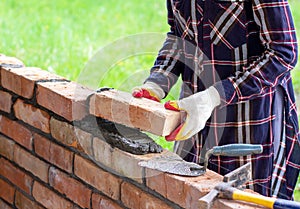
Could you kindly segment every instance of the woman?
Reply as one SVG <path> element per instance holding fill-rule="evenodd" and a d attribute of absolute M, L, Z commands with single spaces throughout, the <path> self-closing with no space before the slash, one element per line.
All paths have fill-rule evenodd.
<path fill-rule="evenodd" d="M 243 143 L 262 144 L 264 149 L 263 154 L 244 157 L 211 157 L 208 168 L 223 175 L 239 167 L 248 161 L 252 162 L 253 181 L 249 182 L 248 187 L 264 195 L 288 199 L 292 199 L 293 193 L 299 172 L 300 158 L 298 122 L 295 101 L 290 72 L 294 67 L 297 61 L 297 44 L 295 31 L 292 18 L 287 0 L 167 0 L 168 20 L 170 31 L 164 44 L 158 55 L 150 75 L 142 86 L 134 89 L 133 93 L 134 97 L 144 97 L 158 101 L 165 97 L 181 75 L 183 82 L 180 100 L 167 102 L 164 106 L 168 109 L 186 111 L 187 117 L 183 124 L 165 139 L 169 140 L 175 140 L 175 151 L 186 160 L 201 163 L 203 159 L 203 153 L 212 146 L 236 143 Z"/>

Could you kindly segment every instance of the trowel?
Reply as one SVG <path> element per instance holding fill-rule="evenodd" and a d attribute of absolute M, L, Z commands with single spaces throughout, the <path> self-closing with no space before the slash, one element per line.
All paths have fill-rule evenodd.
<path fill-rule="evenodd" d="M 169 153 L 164 155 L 160 155 L 159 157 L 155 157 L 147 161 L 143 161 L 139 162 L 140 166 L 160 171 L 173 174 L 184 176 L 198 176 L 203 175 L 206 171 L 208 163 L 208 160 L 211 155 L 220 156 L 233 156 L 231 157 L 243 156 L 262 153 L 263 149 L 262 145 L 246 144 L 228 144 L 230 145 L 216 146 L 206 152 L 203 166 L 199 165 L 195 163 L 185 161 L 179 156 L 173 153 Z"/>

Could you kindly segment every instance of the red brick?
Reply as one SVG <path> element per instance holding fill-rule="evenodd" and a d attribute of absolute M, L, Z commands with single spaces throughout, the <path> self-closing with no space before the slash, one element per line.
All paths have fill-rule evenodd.
<path fill-rule="evenodd" d="M 92 196 L 92 208 L 95 209 L 122 209 L 122 207 L 118 205 L 118 204 L 111 200 L 101 195 L 97 194 L 94 193 Z"/>
<path fill-rule="evenodd" d="M 179 181 L 177 180 L 183 181 L 185 182 L 184 187 L 183 189 L 185 198 L 185 202 L 184 203 L 182 199 L 179 199 L 179 201 L 175 201 L 174 199 L 176 195 L 177 194 L 171 191 L 172 187 L 168 187 L 169 191 L 169 197 L 173 199 L 173 201 L 179 203 L 177 204 L 185 205 L 186 208 L 199 208 L 199 205 L 198 200 L 206 194 L 211 190 L 219 183 L 222 181 L 223 177 L 220 175 L 216 173 L 209 170 L 208 171 L 207 169 L 205 174 L 198 177 L 195 177 L 180 179 L 181 177 L 173 175 L 169 175 L 169 177 L 168 182 L 171 183 L 175 184 L 174 181 Z"/>
<path fill-rule="evenodd" d="M 3 87 L 21 96 L 29 99 L 33 97 L 34 91 L 35 82 L 39 80 L 61 79 L 63 78 L 61 77 L 56 75 L 50 74 L 50 73 L 39 68 L 29 67 L 24 67 L 22 68 L 3 68 L 1 71 L 1 83 Z"/>
<path fill-rule="evenodd" d="M 120 184 L 122 180 L 116 177 L 109 173 L 104 171 L 89 161 L 77 155 L 75 157 L 74 168 L 74 172 L 76 176 L 77 176 L 84 181 L 97 189 L 113 199 L 118 200 L 120 196 L 119 197 L 120 191 Z"/>
<path fill-rule="evenodd" d="M 154 156 L 152 155 L 154 154 L 140 155 L 135 155 L 121 150 L 117 148 L 113 148 L 107 143 L 99 138 L 94 138 L 93 141 L 93 149 L 94 157 L 95 161 L 108 167 L 112 169 L 120 175 L 130 178 L 140 183 L 144 182 L 143 181 L 143 168 L 137 164 L 141 161 L 147 160 Z"/>
<path fill-rule="evenodd" d="M 167 189 L 167 199 L 168 199 L 180 205 L 181 207 L 186 208 L 186 200 L 185 185 L 185 181 L 184 177 L 183 177 L 172 175 L 165 174 L 165 182 Z"/>
<path fill-rule="evenodd" d="M 49 171 L 49 184 L 62 194 L 66 195 L 67 197 L 76 203 L 80 206 L 84 208 L 89 208 L 90 204 L 91 192 L 88 188 L 78 181 L 72 178 L 68 175 L 58 170 L 53 167 L 51 167 Z"/>
<path fill-rule="evenodd" d="M 165 203 L 166 202 L 149 194 L 144 192 L 142 192 L 140 198 L 141 196 L 140 203 L 141 209 L 158 209 L 156 208 L 165 209 L 171 209 L 174 207 L 172 207 Z"/>
<path fill-rule="evenodd" d="M 80 129 L 76 127 L 74 127 L 76 136 L 79 146 L 81 149 L 81 151 L 92 157 L 93 155 L 93 149 L 92 151 L 93 143 L 93 138 L 92 134 L 91 134 Z"/>
<path fill-rule="evenodd" d="M 47 161 L 70 173 L 72 172 L 73 165 L 73 161 L 74 153 L 58 145 L 44 137 L 41 136 L 37 134 L 34 134 L 34 138 L 35 150 L 36 154 L 38 155 Z"/>
<path fill-rule="evenodd" d="M 32 134 L 30 130 L 21 125 L 17 122 L 9 119 L 4 116 L 0 115 L 0 132 L 9 137 L 21 145 L 25 147 L 30 150 L 32 150 Z"/>
<path fill-rule="evenodd" d="M 33 174 L 45 182 L 48 182 L 48 173 L 49 165 L 31 154 L 20 147 L 19 146 L 15 146 L 14 153 L 14 160 L 17 164 Z"/>
<path fill-rule="evenodd" d="M 49 189 L 38 182 L 35 181 L 33 187 L 33 189 L 32 194 L 36 201 L 37 201 L 45 207 L 49 209 L 73 209 L 73 204 L 67 200 L 58 195 Z"/>
<path fill-rule="evenodd" d="M 0 197 L 4 199 L 6 201 L 12 204 L 13 204 L 14 200 L 15 190 L 15 188 L 6 182 L 4 180 L 0 179 Z"/>
<path fill-rule="evenodd" d="M 13 159 L 13 153 L 15 142 L 11 140 L 4 136 L 0 135 L 0 155 L 1 155 L 11 160 Z"/>
<path fill-rule="evenodd" d="M 73 82 L 46 82 L 44 83 L 38 83 L 37 94 L 37 102 L 42 106 L 48 109 L 70 121 L 77 120 L 81 119 L 87 115 L 86 100 L 87 98 L 93 91 L 80 85 Z"/>
<path fill-rule="evenodd" d="M 12 104 L 12 97 L 9 93 L 2 91 L 0 91 L 0 110 L 5 112 L 10 113 L 11 108 Z"/>
<path fill-rule="evenodd" d="M 164 197 L 167 197 L 167 187 L 166 183 L 165 178 L 166 173 L 163 173 L 159 171 L 150 169 L 146 169 L 146 186 L 155 191 Z"/>
<path fill-rule="evenodd" d="M 172 207 L 168 205 L 163 201 L 147 193 L 135 186 L 127 182 L 123 182 L 121 186 L 121 200 L 126 207 L 134 209 L 154 209 L 158 208 L 163 209 L 171 209 Z"/>
<path fill-rule="evenodd" d="M 52 117 L 50 120 L 50 124 L 51 134 L 55 139 L 64 144 L 68 146 L 71 146 L 81 151 L 84 151 L 79 142 L 77 134 L 74 126 L 68 123 L 64 122 L 63 122 Z"/>
<path fill-rule="evenodd" d="M 159 135 L 165 136 L 170 134 L 180 123 L 181 119 L 181 113 L 179 112 L 168 110 L 165 109 L 163 104 L 158 102 L 150 101 L 144 98 L 135 98 L 129 93 L 116 90 L 112 90 L 110 91 L 106 91 L 94 94 L 90 100 L 89 108 L 90 114 L 118 123 L 131 127 L 133 127 Z"/>
<path fill-rule="evenodd" d="M 207 170 L 205 174 L 201 176 L 197 177 L 188 177 L 178 176 L 160 172 L 155 170 L 146 169 L 146 186 L 157 192 L 167 199 L 179 205 L 184 208 L 200 208 L 196 206 L 198 203 L 198 199 L 206 194 L 213 188 L 222 180 L 222 176 L 211 171 Z"/>
<path fill-rule="evenodd" d="M 17 118 L 42 131 L 46 133 L 50 133 L 50 115 L 46 112 L 38 108 L 37 108 L 30 104 L 25 103 L 23 100 L 18 99 L 14 105 L 14 109 L 15 115 Z"/>
<path fill-rule="evenodd" d="M 95 137 L 93 140 L 93 147 L 94 159 L 99 163 L 103 164 L 103 165 L 108 167 L 110 168 L 114 167 L 112 165 L 112 152 L 114 151 L 114 147 L 113 149 L 112 146 L 103 140 L 99 138 Z"/>
<path fill-rule="evenodd" d="M 144 182 L 143 181 L 143 167 L 142 167 L 137 164 L 141 161 L 142 161 L 150 159 L 153 155 L 154 154 L 140 155 L 135 155 L 121 150 L 115 147 L 112 153 L 112 161 L 111 168 L 117 172 L 119 174 L 132 179 L 140 183 Z"/>
<path fill-rule="evenodd" d="M 44 208 L 40 206 L 35 202 L 24 195 L 20 192 L 16 191 L 15 200 L 15 206 L 19 209 L 42 209 Z"/>
<path fill-rule="evenodd" d="M 0 158 L 0 175 L 4 176 L 6 178 L 12 183 L 30 195 L 32 183 L 33 182 L 32 178 L 16 167 L 8 161 L 3 159 L 4 158 Z"/>
<path fill-rule="evenodd" d="M 0 198 L 0 208 L 3 209 L 12 209 L 12 207 L 10 206 L 2 200 Z"/>

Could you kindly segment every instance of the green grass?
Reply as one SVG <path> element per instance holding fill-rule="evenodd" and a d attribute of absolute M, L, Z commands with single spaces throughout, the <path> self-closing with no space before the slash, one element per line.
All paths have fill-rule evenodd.
<path fill-rule="evenodd" d="M 89 80 L 84 80 L 86 75 L 81 73 L 89 59 L 100 49 L 104 49 L 115 41 L 131 35 L 153 32 L 164 33 L 169 30 L 166 20 L 165 0 L 112 0 L 106 1 L 84 0 L 75 0 L 71 1 L 65 0 L 28 0 L 22 1 L 10 0 L 0 2 L 0 26 L 1 30 L 0 41 L 1 53 L 22 59 L 27 66 L 35 66 L 63 76 L 71 80 L 95 85 Z M 99 80 L 96 85 L 109 86 L 128 91 L 134 86 L 139 85 L 147 75 L 156 55 L 155 50 L 159 44 L 154 44 L 150 51 L 143 53 L 121 59 L 108 66 L 103 63 L 104 57 L 98 57 L 97 65 L 92 66 L 90 80 Z M 294 21 L 300 38 L 300 0 L 290 0 L 291 7 L 294 17 Z M 297 92 L 300 93 L 300 74 L 298 65 L 292 73 L 294 85 Z M 171 149 L 172 143 L 165 142 L 161 137 L 157 141 L 165 147 Z M 176 98 L 178 94 L 178 85 L 168 98 Z M 300 200 L 299 186 L 295 194 L 296 200 Z M 119 50 L 117 49 L 109 55 L 112 60 Z M 124 38 L 136 47 L 135 40 Z M 148 47 L 152 43 L 145 39 L 144 44 Z M 164 41 L 162 37 L 157 43 Z"/>

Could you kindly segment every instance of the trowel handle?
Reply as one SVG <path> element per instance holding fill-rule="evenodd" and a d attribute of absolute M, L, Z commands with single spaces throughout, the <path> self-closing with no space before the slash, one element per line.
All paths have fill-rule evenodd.
<path fill-rule="evenodd" d="M 218 155 L 227 156 L 244 156 L 254 154 L 258 154 L 262 153 L 263 149 L 262 145 L 250 144 L 228 144 L 230 145 L 226 145 L 213 147 L 211 155 L 212 154 L 218 156 Z"/>

